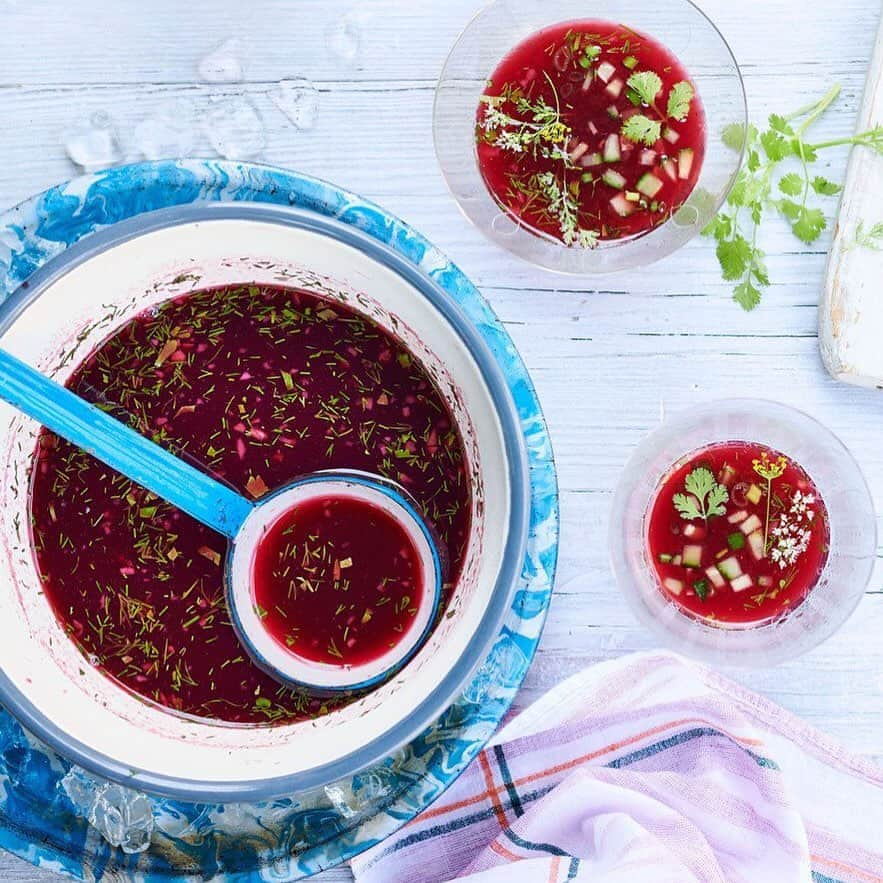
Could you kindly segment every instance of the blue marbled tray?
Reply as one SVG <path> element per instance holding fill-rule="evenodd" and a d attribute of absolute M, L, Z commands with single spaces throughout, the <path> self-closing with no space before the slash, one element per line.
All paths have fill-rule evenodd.
<path fill-rule="evenodd" d="M 0 216 L 0 302 L 7 297 L 40 266 L 83 237 L 122 220 L 157 209 L 206 201 L 244 201 L 299 206 L 346 222 L 387 244 L 430 275 L 461 307 L 478 328 L 505 372 L 520 415 L 527 444 L 532 483 L 530 535 L 521 584 L 493 651 L 459 700 L 433 725 L 395 757 L 339 786 L 345 802 L 332 805 L 324 791 L 265 803 L 214 805 L 156 799 L 157 826 L 150 851 L 132 857 L 110 847 L 85 821 L 56 786 L 69 769 L 67 761 L 26 733 L 7 712 L 0 710 L 0 846 L 41 867 L 87 881 L 267 883 L 298 880 L 346 860 L 392 833 L 437 798 L 485 744 L 510 706 L 536 649 L 552 590 L 558 546 L 558 502 L 554 462 L 545 423 L 528 374 L 510 338 L 473 284 L 423 237 L 378 206 L 324 182 L 284 170 L 243 163 L 193 160 L 139 164 L 84 176 L 38 195 Z"/>

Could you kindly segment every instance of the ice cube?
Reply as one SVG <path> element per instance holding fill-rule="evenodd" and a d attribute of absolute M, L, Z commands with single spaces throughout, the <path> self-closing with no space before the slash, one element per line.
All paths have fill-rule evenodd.
<path fill-rule="evenodd" d="M 136 125 L 131 140 L 131 149 L 137 156 L 152 160 L 185 157 L 192 154 L 198 138 L 198 124 L 195 110 L 191 102 L 182 100 L 165 103 L 153 114 Z"/>
<path fill-rule="evenodd" d="M 304 78 L 293 78 L 280 81 L 275 89 L 270 92 L 270 98 L 279 109 L 296 128 L 306 130 L 314 127 L 319 105 L 319 92 L 315 85 L 310 81 Z"/>
<path fill-rule="evenodd" d="M 86 771 L 77 766 L 73 766 L 59 784 L 60 789 L 66 794 L 74 806 L 84 817 L 88 817 L 94 803 L 97 791 L 100 786 Z"/>
<path fill-rule="evenodd" d="M 91 171 L 112 166 L 121 160 L 122 155 L 118 139 L 112 119 L 105 112 L 96 112 L 88 123 L 78 125 L 68 130 L 64 135 L 64 145 L 68 157 L 85 171 Z"/>
<path fill-rule="evenodd" d="M 324 790 L 333 807 L 346 819 L 352 819 L 359 813 L 362 803 L 353 791 L 349 781 L 344 780 L 340 782 L 325 786 Z"/>
<path fill-rule="evenodd" d="M 121 848 L 125 853 L 132 854 L 143 852 L 149 848 L 155 824 L 153 803 L 148 796 L 140 792 L 101 780 L 97 780 L 75 765 L 61 781 L 59 785 L 76 809 L 112 846 Z"/>
<path fill-rule="evenodd" d="M 207 55 L 202 58 L 198 65 L 198 72 L 201 79 L 206 82 L 213 83 L 231 83 L 240 82 L 243 77 L 243 70 L 240 58 L 241 47 L 238 39 L 233 37 L 226 40 Z"/>
<path fill-rule="evenodd" d="M 221 156 L 228 159 L 248 159 L 254 157 L 264 149 L 266 142 L 264 125 L 259 113 L 253 103 L 245 96 L 232 96 L 218 99 L 209 109 L 204 118 L 203 124 L 206 135 L 215 151 Z"/>
<path fill-rule="evenodd" d="M 153 802 L 145 794 L 113 784 L 108 784 L 99 791 L 88 820 L 104 837 L 111 845 L 119 847 L 127 854 L 135 854 L 148 850 L 154 828 Z"/>

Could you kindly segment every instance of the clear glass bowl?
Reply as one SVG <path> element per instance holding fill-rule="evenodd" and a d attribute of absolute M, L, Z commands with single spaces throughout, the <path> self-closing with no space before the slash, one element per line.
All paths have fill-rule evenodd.
<path fill-rule="evenodd" d="M 870 492 L 856 461 L 838 438 L 813 418 L 784 404 L 762 400 L 738 399 L 711 402 L 669 419 L 643 441 L 626 466 L 613 500 L 609 536 L 611 560 L 620 590 L 640 620 L 665 643 L 677 651 L 717 663 L 753 667 L 773 665 L 808 651 L 833 634 L 850 616 L 865 591 L 872 572 L 876 549 L 876 520 Z M 720 627 L 686 614 L 661 588 L 647 552 L 648 512 L 663 477 L 682 457 L 712 444 L 732 441 L 756 442 L 781 452 L 799 464 L 814 482 L 826 506 L 830 530 L 830 553 L 818 580 L 805 599 L 787 615 L 768 624 Z"/>
<path fill-rule="evenodd" d="M 463 212 L 485 235 L 522 259 L 551 270 L 574 274 L 599 274 L 645 265 L 667 256 L 696 236 L 716 213 L 728 195 L 742 161 L 743 149 L 733 150 L 721 143 L 721 133 L 728 124 L 746 124 L 747 112 L 743 82 L 731 49 L 713 23 L 690 0 L 602 0 L 588 4 L 580 0 L 496 0 L 479 13 L 464 30 L 447 57 L 436 92 L 434 114 L 434 138 L 437 157 L 448 185 Z M 476 112 L 489 75 L 516 45 L 535 32 L 558 22 L 596 20 L 619 22 L 655 38 L 678 57 L 694 81 L 706 115 L 706 153 L 697 184 L 685 204 L 671 219 L 646 234 L 601 243 L 594 249 L 567 247 L 555 237 L 530 231 L 501 207 L 489 193 L 478 167 L 475 140 Z"/>

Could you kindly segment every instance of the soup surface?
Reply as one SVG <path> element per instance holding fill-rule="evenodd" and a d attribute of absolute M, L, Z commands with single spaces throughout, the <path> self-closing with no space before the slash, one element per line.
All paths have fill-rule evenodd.
<path fill-rule="evenodd" d="M 300 657 L 327 664 L 362 665 L 374 661 L 396 646 L 411 629 L 426 587 L 420 553 L 405 527 L 388 512 L 369 502 L 343 496 L 308 499 L 282 514 L 257 544 L 254 567 L 254 595 L 263 624 L 278 644 Z"/>
<path fill-rule="evenodd" d="M 470 485 L 463 443 L 446 403 L 428 373 L 403 344 L 361 314 L 307 292 L 282 287 L 247 285 L 201 290 L 167 302 L 131 320 L 95 350 L 70 376 L 69 388 L 254 499 L 301 476 L 320 469 L 358 469 L 386 476 L 407 488 L 440 541 L 447 599 L 463 563 L 470 527 Z M 38 569 L 48 599 L 64 628 L 94 666 L 147 700 L 189 715 L 242 723 L 287 722 L 323 714 L 349 697 L 332 700 L 281 687 L 248 660 L 229 621 L 223 587 L 226 539 L 46 430 L 37 443 L 31 489 L 32 537 Z M 385 587 L 394 610 L 415 595 L 403 569 L 401 584 Z"/>
<path fill-rule="evenodd" d="M 566 245 L 592 247 L 598 242 L 642 234 L 669 219 L 691 193 L 698 179 L 705 149 L 705 120 L 702 105 L 687 71 L 667 48 L 651 38 L 623 25 L 600 21 L 576 21 L 555 25 L 533 34 L 510 52 L 492 73 L 477 113 L 476 143 L 479 168 L 490 193 L 502 208 L 528 229 L 560 239 Z"/>
<path fill-rule="evenodd" d="M 828 558 L 829 528 L 826 506 L 811 479 L 798 463 L 762 445 L 738 441 L 713 445 L 689 455 L 664 478 L 648 513 L 647 536 L 649 556 L 663 590 L 690 615 L 726 623 L 759 624 L 779 618 L 802 602 L 816 584 Z"/>

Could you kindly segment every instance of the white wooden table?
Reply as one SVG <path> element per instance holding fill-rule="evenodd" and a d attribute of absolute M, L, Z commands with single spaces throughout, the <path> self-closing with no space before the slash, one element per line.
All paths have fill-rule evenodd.
<path fill-rule="evenodd" d="M 652 269 L 590 281 L 554 276 L 522 264 L 483 239 L 461 216 L 445 188 L 431 148 L 431 114 L 434 85 L 446 52 L 481 0 L 307 0 L 133 3 L 0 0 L 0 209 L 71 175 L 62 145 L 62 130 L 102 109 L 125 131 L 172 97 L 207 99 L 211 93 L 245 90 L 260 110 L 268 128 L 263 160 L 322 176 L 378 201 L 426 234 L 473 278 L 506 324 L 532 373 L 552 431 L 559 470 L 563 523 L 558 587 L 540 649 L 518 701 L 524 706 L 557 681 L 590 663 L 654 644 L 620 599 L 607 563 L 606 520 L 612 491 L 629 453 L 664 413 L 713 397 L 747 394 L 779 398 L 808 410 L 840 434 L 865 468 L 879 510 L 883 512 L 883 394 L 835 384 L 824 372 L 817 352 L 816 308 L 828 239 L 804 249 L 783 226 L 773 222 L 762 234 L 774 283 L 760 308 L 748 316 L 730 301 L 709 241 L 697 241 Z M 820 139 L 851 132 L 879 14 L 879 0 L 704 0 L 703 5 L 731 43 L 743 69 L 753 118 L 798 108 L 840 81 L 844 96 L 819 127 Z M 862 605 L 841 632 L 816 651 L 776 670 L 740 673 L 738 678 L 859 751 L 883 760 L 883 569 L 879 566 Z M 310 77 L 321 90 L 318 123 L 312 131 L 296 131 L 266 94 L 281 78 Z M 195 71 L 199 58 L 233 34 L 241 39 L 246 83 L 220 86 L 200 84 Z M 357 7 L 362 46 L 353 64 L 344 64 L 327 50 L 326 28 Z M 54 879 L 11 857 L 0 857 L 0 880 L 22 883 Z M 832 155 L 828 176 L 842 180 L 846 155 Z M 342 868 L 321 878 L 329 881 L 351 879 Z"/>

